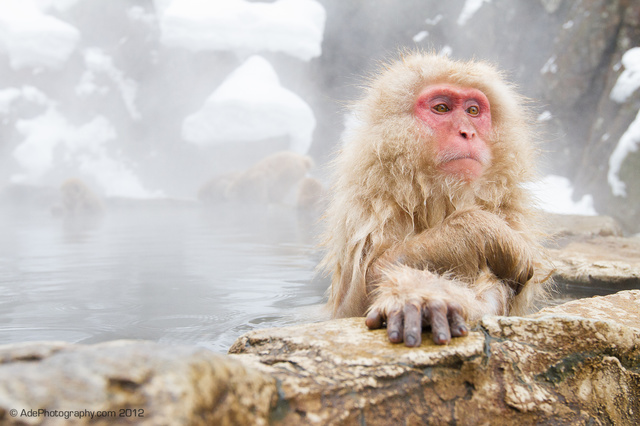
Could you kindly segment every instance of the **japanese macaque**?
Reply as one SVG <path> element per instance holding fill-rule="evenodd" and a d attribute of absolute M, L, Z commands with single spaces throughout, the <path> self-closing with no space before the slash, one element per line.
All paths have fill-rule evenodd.
<path fill-rule="evenodd" d="M 202 202 L 206 204 L 216 205 L 217 204 L 228 201 L 228 194 L 227 196 L 228 189 L 232 183 L 243 174 L 240 172 L 232 172 L 217 176 L 207 181 L 198 191 L 198 199 Z"/>
<path fill-rule="evenodd" d="M 280 151 L 264 158 L 256 163 L 246 170 L 241 172 L 234 172 L 214 178 L 205 184 L 198 193 L 198 197 L 202 202 L 213 203 L 221 201 L 230 201 L 261 204 L 272 203 L 282 203 L 288 195 L 293 193 L 313 165 L 311 157 L 288 151 Z"/>
<path fill-rule="evenodd" d="M 427 53 L 414 53 L 388 65 L 367 86 L 363 99 L 352 106 L 358 123 L 346 133 L 344 144 L 334 163 L 336 176 L 331 203 L 325 215 L 327 227 L 324 243 L 328 249 L 322 265 L 333 274 L 328 303 L 334 317 L 366 316 L 366 325 L 371 329 L 386 327 L 389 341 L 412 347 L 421 345 L 421 329 L 430 327 L 435 344 L 447 344 L 452 338 L 468 334 L 467 323 L 486 314 L 523 314 L 537 298 L 544 297 L 550 272 L 531 200 L 522 183 L 532 178 L 535 153 L 523 100 L 492 65 L 481 62 L 460 62 Z"/>
<path fill-rule="evenodd" d="M 307 176 L 299 183 L 297 191 L 297 206 L 300 211 L 311 213 L 322 213 L 326 207 L 327 194 L 324 185 L 316 178 L 309 176 Z"/>
<path fill-rule="evenodd" d="M 70 178 L 62 183 L 60 190 L 60 204 L 52 208 L 54 215 L 62 215 L 67 217 L 90 216 L 101 215 L 104 211 L 104 205 L 100 198 L 83 182 L 79 179 L 75 178 Z"/>

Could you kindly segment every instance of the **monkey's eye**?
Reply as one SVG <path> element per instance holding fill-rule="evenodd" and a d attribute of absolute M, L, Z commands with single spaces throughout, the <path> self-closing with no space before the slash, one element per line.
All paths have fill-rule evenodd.
<path fill-rule="evenodd" d="M 467 111 L 468 113 L 473 116 L 477 116 L 479 113 L 479 108 L 476 106 L 472 106 L 467 109 Z"/>
<path fill-rule="evenodd" d="M 433 110 L 439 113 L 444 113 L 450 111 L 449 107 L 445 104 L 438 104 L 433 107 Z"/>

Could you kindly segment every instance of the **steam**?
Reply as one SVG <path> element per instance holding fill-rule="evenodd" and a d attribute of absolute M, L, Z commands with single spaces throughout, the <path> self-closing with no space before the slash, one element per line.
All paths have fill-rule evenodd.
<path fill-rule="evenodd" d="M 0 55 L 6 54 L 17 79 L 34 83 L 0 89 L 0 114 L 9 137 L 3 144 L 12 157 L 2 159 L 3 180 L 17 183 L 58 186 L 63 180 L 74 176 L 85 180 L 102 195 L 144 198 L 163 196 L 190 196 L 208 179 L 233 167 L 243 167 L 283 147 L 302 153 L 309 151 L 316 122 L 314 112 L 304 99 L 288 86 L 290 81 L 280 77 L 276 68 L 262 53 L 284 54 L 302 63 L 320 56 L 326 15 L 323 7 L 316 0 L 279 0 L 269 3 L 259 3 L 242 0 L 154 0 L 155 9 L 144 3 L 132 7 L 109 5 L 110 10 L 122 12 L 119 24 L 125 26 L 117 46 L 103 40 L 117 33 L 93 31 L 85 27 L 94 17 L 91 12 L 102 10 L 89 1 L 69 0 L 6 0 L 7 6 L 0 17 Z M 211 61 L 208 69 L 188 82 L 189 66 L 176 62 L 177 72 L 166 65 L 167 58 L 178 58 L 193 63 L 203 57 Z M 76 6 L 91 13 L 70 14 Z M 189 164 L 188 170 L 179 169 L 181 164 Z M 251 151 L 246 149 L 248 141 L 253 144 Z"/>
<path fill-rule="evenodd" d="M 0 19 L 0 54 L 8 57 L 7 82 L 0 89 L 0 119 L 3 123 L 5 156 L 0 159 L 1 183 L 7 181 L 55 186 L 74 174 L 90 183 L 103 195 L 143 197 L 169 196 L 192 197 L 199 186 L 212 176 L 246 166 L 282 147 L 306 154 L 311 145 L 336 142 L 338 130 L 328 140 L 311 140 L 319 120 L 337 128 L 326 115 L 315 117 L 311 95 L 329 101 L 353 99 L 301 88 L 311 74 L 308 62 L 322 55 L 326 12 L 317 0 L 279 0 L 267 3 L 243 0 L 159 0 L 120 6 L 108 1 L 112 11 L 122 7 L 120 26 L 107 35 L 122 34 L 122 38 L 105 42 L 97 30 L 92 33 L 87 24 L 95 21 L 96 2 L 77 0 L 6 0 Z M 441 55 L 466 55 L 444 27 L 477 25 L 490 0 L 469 0 L 449 7 L 437 1 L 425 9 L 424 26 L 399 43 L 417 43 L 440 50 Z M 619 66 L 624 68 L 610 95 L 615 102 L 625 102 L 640 86 L 640 47 L 628 50 Z M 618 173 L 627 155 L 638 149 L 637 118 L 620 140 L 610 159 L 608 181 L 616 195 L 626 194 Z M 558 72 L 557 58 L 553 55 L 540 69 L 541 74 Z M 554 13 L 560 1 L 542 1 L 548 13 Z M 352 82 L 352 71 L 340 69 L 340 77 Z M 577 28 L 570 20 L 562 26 L 567 31 Z M 544 122 L 553 116 L 546 111 L 537 119 Z M 437 36 L 444 42 L 434 46 Z"/>
<path fill-rule="evenodd" d="M 113 60 L 100 49 L 96 48 L 84 50 L 83 54 L 86 66 L 86 70 L 82 76 L 79 84 L 76 88 L 76 94 L 85 96 L 93 94 L 97 91 L 103 93 L 109 92 L 107 87 L 99 87 L 94 81 L 101 75 L 104 75 L 118 88 L 128 112 L 133 120 L 138 120 L 142 118 L 135 105 L 137 86 L 136 82 L 126 77 L 124 73 L 115 67 Z"/>

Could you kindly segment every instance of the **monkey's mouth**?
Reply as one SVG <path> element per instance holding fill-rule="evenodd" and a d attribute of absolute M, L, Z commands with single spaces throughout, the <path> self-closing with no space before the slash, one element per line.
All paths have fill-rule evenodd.
<path fill-rule="evenodd" d="M 450 152 L 442 151 L 437 157 L 435 162 L 439 165 L 443 165 L 452 162 L 462 160 L 470 160 L 475 161 L 483 165 L 489 160 L 482 156 L 472 152 L 466 153 L 454 152 Z"/>
<path fill-rule="evenodd" d="M 479 154 L 472 151 L 468 152 L 449 152 L 443 151 L 436 157 L 436 163 L 439 169 L 446 174 L 457 176 L 466 181 L 471 181 L 481 176 L 484 172 L 485 168 L 490 162 L 490 157 Z"/>

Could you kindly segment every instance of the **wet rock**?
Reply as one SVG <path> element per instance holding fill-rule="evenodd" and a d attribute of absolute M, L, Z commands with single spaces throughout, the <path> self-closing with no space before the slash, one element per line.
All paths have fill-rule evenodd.
<path fill-rule="evenodd" d="M 535 318 L 541 318 L 551 315 L 558 315 L 587 318 L 592 318 L 604 321 L 610 321 L 625 325 L 640 330 L 640 315 L 637 314 L 640 310 L 640 290 L 632 290 L 630 291 L 624 291 L 614 294 L 606 296 L 596 296 L 586 299 L 580 299 L 576 300 L 552 307 L 547 307 L 528 317 Z"/>
<path fill-rule="evenodd" d="M 579 239 L 568 243 L 564 248 L 551 250 L 551 255 L 556 268 L 555 277 L 557 282 L 604 289 L 609 293 L 618 290 L 640 288 L 640 237 L 625 238 L 613 236 L 584 239 Z"/>
<path fill-rule="evenodd" d="M 5 424 L 182 424 L 197 425 L 276 424 L 289 425 L 312 424 L 474 424 L 637 424 L 640 420 L 640 335 L 640 289 L 605 297 L 586 299 L 547 309 L 529 317 L 486 317 L 476 323 L 467 338 L 454 338 L 450 346 L 433 345 L 427 332 L 419 349 L 389 343 L 384 330 L 367 330 L 362 317 L 251 332 L 237 340 L 226 357 L 197 347 L 177 347 L 137 341 L 117 341 L 93 345 L 41 342 L 0 346 L 0 423 Z M 48 410 L 48 416 L 38 410 Z"/>
<path fill-rule="evenodd" d="M 553 277 L 557 285 L 559 293 L 552 303 L 562 302 L 562 294 L 572 294 L 572 298 L 608 294 L 618 291 L 640 288 L 640 236 L 624 237 L 621 227 L 615 219 L 607 216 L 592 216 L 545 214 L 546 231 L 550 236 L 549 247 L 551 258 L 556 268 Z"/>
<path fill-rule="evenodd" d="M 467 337 L 454 339 L 449 346 L 435 346 L 426 335 L 420 348 L 412 349 L 388 343 L 384 330 L 368 331 L 361 318 L 336 320 L 324 323 L 251 332 L 239 339 L 229 351 L 279 381 L 281 393 L 274 420 L 281 424 L 387 424 L 391 421 L 402 424 L 521 424 L 636 424 L 640 419 L 640 349 L 637 344 L 640 338 L 640 330 L 619 319 L 640 310 L 640 290 L 615 296 L 626 302 L 605 319 L 569 316 L 559 308 L 550 308 L 541 315 L 529 318 L 509 317 L 484 317 Z M 604 298 L 577 301 L 571 309 L 587 315 L 593 302 L 602 310 L 617 303 Z"/>
<path fill-rule="evenodd" d="M 545 213 L 546 232 L 551 236 L 555 244 L 562 245 L 562 241 L 579 237 L 612 236 L 623 236 L 623 232 L 621 227 L 616 220 L 609 216 L 593 216 Z"/>
<path fill-rule="evenodd" d="M 29 343 L 0 346 L 0 423 L 4 425 L 133 424 L 164 425 L 211 425 L 266 424 L 272 399 L 276 393 L 275 380 L 247 367 L 237 361 L 202 348 L 165 346 L 149 342 L 116 341 L 89 346 L 54 342 Z M 49 410 L 48 415 L 37 410 Z"/>
<path fill-rule="evenodd" d="M 633 138 L 632 123 L 636 121 L 640 102 L 640 92 L 628 90 L 627 97 L 614 96 L 615 88 L 623 72 L 629 73 L 634 70 L 625 68 L 623 57 L 631 49 L 640 43 L 640 3 L 617 0 L 587 0 L 579 2 L 566 2 L 555 14 L 562 18 L 552 48 L 547 52 L 549 65 L 541 70 L 542 78 L 536 79 L 538 90 L 534 97 L 549 105 L 553 118 L 548 124 L 562 141 L 556 155 L 548 157 L 554 169 L 570 178 L 576 189 L 575 197 L 579 198 L 585 194 L 592 194 L 596 211 L 615 217 L 628 232 L 638 232 L 640 213 L 637 202 L 640 192 L 637 185 L 640 155 L 631 149 L 623 153 L 623 140 Z M 615 158 L 621 160 L 620 169 L 614 166 Z"/>

